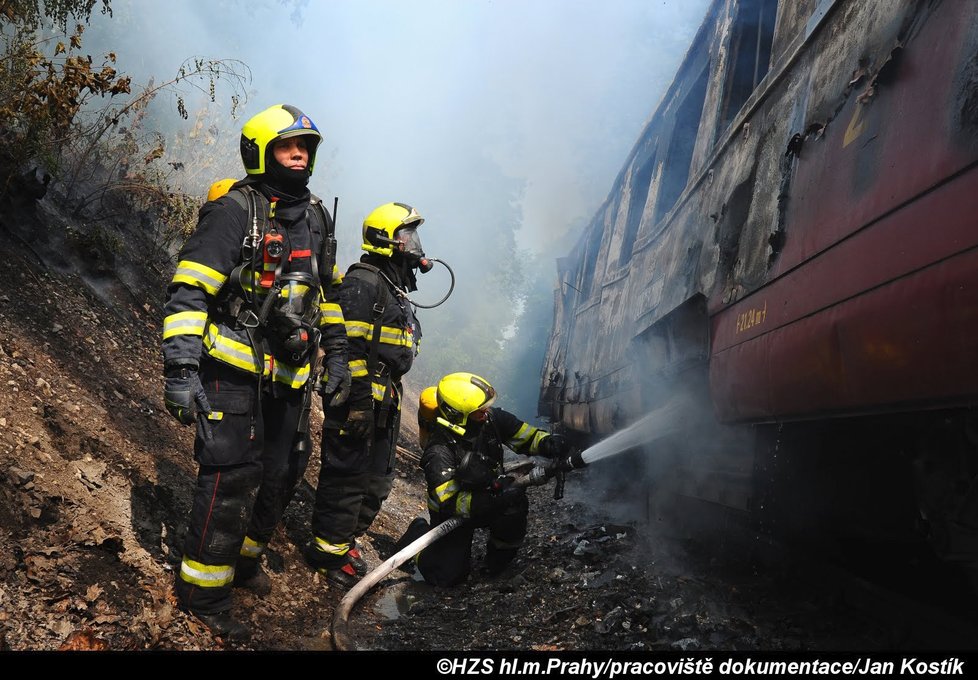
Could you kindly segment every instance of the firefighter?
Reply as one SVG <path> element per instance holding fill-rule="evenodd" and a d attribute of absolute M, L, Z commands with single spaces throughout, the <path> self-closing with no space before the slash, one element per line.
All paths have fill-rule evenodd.
<path fill-rule="evenodd" d="M 348 269 L 340 289 L 340 302 L 346 323 L 349 361 L 352 383 L 348 400 L 340 406 L 325 406 L 320 472 L 312 523 L 313 537 L 306 550 L 307 562 L 340 588 L 350 588 L 368 569 L 356 541 L 369 527 L 391 490 L 400 420 L 401 378 L 411 369 L 422 333 L 408 294 L 417 289 L 415 270 L 426 272 L 432 267 L 422 249 L 417 230 L 424 220 L 414 208 L 402 203 L 388 203 L 373 210 L 363 222 L 363 249 L 366 253 Z"/>
<path fill-rule="evenodd" d="M 496 395 L 492 386 L 484 379 L 470 372 L 448 374 L 439 381 L 435 394 L 437 409 L 421 460 L 427 485 L 430 524 L 422 518 L 415 519 L 397 545 L 401 548 L 450 517 L 468 518 L 467 522 L 423 550 L 415 562 L 428 584 L 450 587 L 465 580 L 470 572 L 472 544 L 475 528 L 488 528 L 489 534 L 486 549 L 485 570 L 488 575 L 497 575 L 514 559 L 526 533 L 528 506 L 525 490 L 512 485 L 513 479 L 503 475 L 503 446 L 521 454 L 553 458 L 564 457 L 570 453 L 569 443 L 562 435 L 551 434 L 530 425 L 508 411 L 492 406 Z"/>
<path fill-rule="evenodd" d="M 166 409 L 182 424 L 197 423 L 194 452 L 199 468 L 190 520 L 175 588 L 179 604 L 220 636 L 241 640 L 249 638 L 249 629 L 230 615 L 232 586 L 249 587 L 262 596 L 270 590 L 270 582 L 258 561 L 296 488 L 309 458 L 308 410 L 320 346 L 325 354 L 322 390 L 330 400 L 341 401 L 349 388 L 345 327 L 339 305 L 332 218 L 307 188 L 322 136 L 310 118 L 294 107 L 282 104 L 264 110 L 243 124 L 240 147 L 247 178 L 216 189 L 201 209 L 197 228 L 182 248 L 164 309 L 163 349 Z"/>

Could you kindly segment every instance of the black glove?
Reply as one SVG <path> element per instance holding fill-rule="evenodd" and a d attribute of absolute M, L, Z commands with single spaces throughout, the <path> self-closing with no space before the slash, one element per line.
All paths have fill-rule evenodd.
<path fill-rule="evenodd" d="M 203 418 L 211 409 L 202 385 L 195 367 L 185 365 L 168 368 L 166 372 L 164 395 L 165 408 L 183 425 L 191 425 L 199 414 Z"/>
<path fill-rule="evenodd" d="M 571 448 L 570 442 L 563 435 L 557 434 L 550 434 L 542 439 L 538 445 L 537 454 L 544 457 L 556 459 L 565 457 L 570 454 Z"/>
<path fill-rule="evenodd" d="M 368 408 L 363 410 L 351 408 L 343 428 L 350 435 L 360 439 L 365 439 L 370 436 L 374 425 L 374 414 L 372 408 Z"/>
<path fill-rule="evenodd" d="M 344 354 L 333 354 L 326 359 L 326 379 L 322 384 L 321 391 L 324 401 L 324 406 L 340 406 L 347 400 L 350 391 L 351 381 L 349 366 Z"/>

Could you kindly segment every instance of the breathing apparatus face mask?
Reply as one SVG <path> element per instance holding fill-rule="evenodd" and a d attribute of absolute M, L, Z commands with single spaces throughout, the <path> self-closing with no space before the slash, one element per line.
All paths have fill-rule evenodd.
<path fill-rule="evenodd" d="M 303 273 L 291 273 L 280 276 L 279 282 L 282 286 L 280 293 L 272 302 L 272 307 L 268 319 L 269 341 L 287 354 L 295 362 L 304 358 L 314 345 L 316 340 L 314 331 L 317 327 L 320 313 L 319 300 L 319 290 L 311 275 Z"/>
<path fill-rule="evenodd" d="M 421 244 L 420 238 L 417 232 L 417 227 L 411 226 L 407 226 L 397 230 L 394 235 L 394 239 L 399 245 L 396 246 L 398 252 L 405 258 L 412 268 L 418 268 L 422 273 L 426 273 L 433 268 L 433 263 L 426 257 Z"/>
<path fill-rule="evenodd" d="M 459 465 L 456 469 L 454 477 L 459 486 L 465 490 L 483 490 L 489 487 L 496 475 L 495 467 L 489 459 L 477 450 L 473 450 L 465 453 Z"/>

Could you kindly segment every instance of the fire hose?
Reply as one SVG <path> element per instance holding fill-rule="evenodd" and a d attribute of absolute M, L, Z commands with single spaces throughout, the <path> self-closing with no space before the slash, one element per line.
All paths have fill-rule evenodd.
<path fill-rule="evenodd" d="M 333 647 L 338 651 L 356 651 L 356 645 L 348 631 L 349 617 L 352 610 L 362 596 L 394 570 L 411 559 L 425 548 L 448 534 L 466 522 L 465 518 L 454 517 L 442 522 L 379 565 L 349 590 L 336 607 L 331 625 Z M 551 478 L 557 477 L 554 496 L 558 499 L 562 497 L 564 476 L 569 469 L 584 467 L 584 463 L 578 451 L 565 460 L 557 461 L 549 461 L 544 465 L 536 465 L 524 476 L 517 478 L 512 486 L 524 488 L 543 485 Z"/>

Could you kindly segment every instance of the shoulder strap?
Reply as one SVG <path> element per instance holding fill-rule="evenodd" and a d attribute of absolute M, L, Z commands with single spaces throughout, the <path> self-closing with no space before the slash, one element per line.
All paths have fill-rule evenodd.
<path fill-rule="evenodd" d="M 372 278 L 377 288 L 377 296 L 372 309 L 373 316 L 371 320 L 373 324 L 371 341 L 367 361 L 368 376 L 372 380 L 376 373 L 382 327 L 383 314 L 391 297 L 387 282 L 377 267 L 366 263 L 359 262 L 352 264 L 346 275 L 365 280 Z"/>
<path fill-rule="evenodd" d="M 335 237 L 335 218 L 329 214 L 319 197 L 313 194 L 310 199 L 309 217 L 316 215 L 322 227 L 319 261 L 323 275 L 322 284 L 327 286 L 332 282 L 333 272 L 336 262 L 337 243 Z"/>

